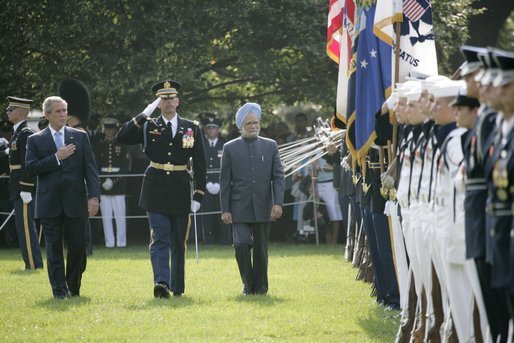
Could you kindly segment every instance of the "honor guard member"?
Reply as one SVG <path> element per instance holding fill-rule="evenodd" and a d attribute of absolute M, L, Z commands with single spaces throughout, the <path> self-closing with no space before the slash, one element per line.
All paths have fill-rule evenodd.
<path fill-rule="evenodd" d="M 490 77 L 484 77 L 491 68 L 489 67 L 492 57 L 487 49 L 470 46 L 462 46 L 460 49 L 466 60 L 461 68 L 461 76 L 466 82 L 467 92 L 465 97 L 460 96 L 452 106 L 471 112 L 476 110 L 474 106 L 478 106 L 477 118 L 468 132 L 462 136 L 462 143 L 464 158 L 462 168 L 464 176 L 464 221 L 466 256 L 467 260 L 473 262 L 475 275 L 479 284 L 471 283 L 475 298 L 475 304 L 480 315 L 481 333 L 484 341 L 491 340 L 496 341 L 500 331 L 494 313 L 498 312 L 499 307 L 505 306 L 504 302 L 498 299 L 494 302 L 490 284 L 490 266 L 486 261 L 486 206 L 487 192 L 484 165 L 488 156 L 486 144 L 491 141 L 489 137 L 495 126 L 496 111 L 487 105 L 487 96 L 482 92 L 488 87 L 485 83 Z M 479 336 L 477 331 L 475 337 Z M 473 270 L 469 270 L 470 275 Z"/>
<path fill-rule="evenodd" d="M 27 138 L 34 133 L 28 126 L 26 121 L 32 100 L 8 96 L 9 105 L 6 110 L 9 120 L 14 126 L 14 131 L 9 144 L 9 162 L 10 174 L 9 185 L 10 199 L 13 204 L 15 212 L 15 221 L 19 244 L 25 264 L 25 269 L 32 269 L 43 268 L 43 264 L 34 217 L 34 208 L 33 195 L 35 191 L 35 182 L 36 178 L 28 175 L 25 168 L 25 162 Z"/>
<path fill-rule="evenodd" d="M 514 267 L 514 238 L 512 232 L 513 225 L 514 179 L 514 59 L 514 53 L 502 51 L 493 51 L 493 57 L 500 69 L 499 75 L 493 80 L 493 86 L 497 88 L 497 92 L 501 105 L 501 113 L 502 119 L 498 128 L 491 157 L 492 170 L 488 175 L 488 188 L 489 192 L 487 210 L 494 218 L 492 227 L 488 228 L 492 246 L 491 287 L 497 291 L 504 294 L 503 298 L 507 300 L 511 318 L 501 318 L 502 323 L 513 319 Z M 511 341 L 512 337 L 502 337 L 500 341 Z"/>
<path fill-rule="evenodd" d="M 198 211 L 205 191 L 206 172 L 205 167 L 205 158 L 202 135 L 197 122 L 180 117 L 176 112 L 179 105 L 178 91 L 181 85 L 178 81 L 166 80 L 155 84 L 151 89 L 157 97 L 144 111 L 123 125 L 117 134 L 117 140 L 124 144 L 141 144 L 150 162 L 143 180 L 139 206 L 147 211 L 151 232 L 150 253 L 154 277 L 154 297 L 159 298 L 169 298 L 171 289 L 174 296 L 181 296 L 184 290 L 185 243 L 187 239 L 188 221 L 188 213 Z M 162 114 L 157 119 L 149 118 L 152 113 L 158 106 Z M 188 170 L 188 164 L 192 158 L 193 186 L 189 186 L 191 179 Z"/>
<path fill-rule="evenodd" d="M 121 247 L 126 247 L 126 208 L 125 204 L 126 182 L 126 177 L 117 175 L 123 175 L 128 173 L 129 161 L 129 154 L 127 146 L 123 145 L 116 141 L 115 136 L 119 126 L 119 121 L 114 118 L 105 118 L 102 123 L 103 132 L 104 136 L 98 140 L 95 149 L 94 147 L 97 165 L 99 170 L 101 186 L 101 201 L 100 203 L 105 243 L 106 248 Z M 113 226 L 113 215 L 116 223 L 116 238 L 115 238 Z"/>
<path fill-rule="evenodd" d="M 206 193 L 202 202 L 202 212 L 220 212 L 220 200 L 219 196 L 220 186 L 219 182 L 220 174 L 220 164 L 223 147 L 225 140 L 219 136 L 220 131 L 221 121 L 212 114 L 206 114 L 201 122 L 204 134 L 204 144 L 206 159 L 207 176 Z M 202 221 L 203 238 L 205 243 L 212 243 L 227 244 L 230 242 L 229 231 L 229 226 L 222 222 L 218 214 L 201 215 Z"/>

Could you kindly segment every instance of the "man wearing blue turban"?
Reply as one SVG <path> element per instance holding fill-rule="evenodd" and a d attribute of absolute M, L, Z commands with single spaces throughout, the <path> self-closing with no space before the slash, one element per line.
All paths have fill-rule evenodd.
<path fill-rule="evenodd" d="M 259 294 L 265 295 L 268 290 L 268 245 L 270 230 L 270 221 L 281 218 L 284 193 L 284 173 L 276 141 L 259 136 L 260 129 L 261 107 L 255 103 L 246 103 L 237 111 L 235 119 L 237 127 L 241 130 L 241 136 L 228 142 L 224 145 L 221 163 L 220 182 L 220 191 L 222 220 L 227 224 L 232 224 L 236 260 L 244 287 L 242 295 Z M 251 253 L 253 248 L 253 257 Z"/>

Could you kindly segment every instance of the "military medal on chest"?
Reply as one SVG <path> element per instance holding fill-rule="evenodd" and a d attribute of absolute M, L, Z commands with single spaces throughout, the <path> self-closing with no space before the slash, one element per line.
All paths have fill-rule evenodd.
<path fill-rule="evenodd" d="M 492 176 L 493 182 L 495 186 L 496 190 L 496 194 L 497 198 L 501 201 L 506 201 L 508 198 L 508 194 L 509 178 L 507 168 L 507 163 L 509 159 L 507 155 L 509 155 L 505 149 L 500 152 L 500 158 L 495 164 Z"/>
<path fill-rule="evenodd" d="M 190 128 L 188 128 L 184 134 L 182 140 L 183 145 L 182 143 L 183 148 L 192 148 L 194 145 L 194 133 L 192 129 Z"/>

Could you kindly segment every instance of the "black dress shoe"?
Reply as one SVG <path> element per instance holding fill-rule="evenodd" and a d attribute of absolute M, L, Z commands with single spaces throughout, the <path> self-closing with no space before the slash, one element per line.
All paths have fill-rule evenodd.
<path fill-rule="evenodd" d="M 244 296 L 246 296 L 254 294 L 252 291 L 245 287 L 245 289 L 244 287 L 241 294 Z"/>
<path fill-rule="evenodd" d="M 170 292 L 167 285 L 162 283 L 156 283 L 154 286 L 154 297 L 157 298 L 169 298 L 170 296 Z"/>
<path fill-rule="evenodd" d="M 173 291 L 173 296 L 176 297 L 181 297 L 182 295 L 182 293 L 174 292 Z"/>

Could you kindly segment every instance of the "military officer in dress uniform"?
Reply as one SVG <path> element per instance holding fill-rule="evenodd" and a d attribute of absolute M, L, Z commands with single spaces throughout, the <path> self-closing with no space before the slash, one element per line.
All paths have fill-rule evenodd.
<path fill-rule="evenodd" d="M 493 80 L 493 86 L 497 88 L 497 94 L 501 104 L 501 117 L 494 145 L 491 151 L 491 169 L 488 175 L 488 190 L 487 211 L 494 216 L 493 224 L 488 229 L 492 245 L 491 287 L 504 295 L 503 299 L 508 305 L 510 313 L 510 318 L 501 318 L 502 321 L 513 319 L 514 267 L 513 223 L 514 175 L 514 65 L 514 53 L 502 51 L 495 51 L 492 56 L 500 69 L 499 75 Z M 501 336 L 501 341 L 512 341 L 512 337 Z"/>
<path fill-rule="evenodd" d="M 202 120 L 202 125 L 204 133 L 204 143 L 206 159 L 207 177 L 207 181 L 206 188 L 207 192 L 203 198 L 202 207 L 202 212 L 220 212 L 220 200 L 219 196 L 220 186 L 219 182 L 220 172 L 220 164 L 223 147 L 225 140 L 219 136 L 220 132 L 221 121 L 212 114 L 206 114 Z M 229 226 L 222 222 L 218 214 L 202 215 L 202 220 L 203 238 L 205 243 L 211 243 L 228 244 L 231 240 L 229 236 Z"/>
<path fill-rule="evenodd" d="M 100 203 L 105 242 L 106 248 L 121 247 L 126 247 L 126 208 L 125 204 L 126 182 L 127 178 L 118 176 L 128 173 L 129 161 L 129 154 L 127 146 L 123 145 L 116 141 L 115 136 L 119 126 L 119 121 L 115 118 L 105 118 L 102 123 L 104 136 L 98 140 L 94 148 L 97 164 L 101 178 L 101 201 Z M 115 238 L 112 221 L 113 215 L 116 223 L 116 238 Z"/>
<path fill-rule="evenodd" d="M 10 199 L 13 203 L 15 214 L 15 220 L 19 243 L 25 265 L 25 269 L 32 269 L 43 268 L 43 264 L 34 217 L 34 209 L 33 194 L 35 191 L 35 182 L 36 178 L 28 175 L 25 169 L 25 158 L 26 152 L 27 138 L 34 133 L 28 126 L 26 121 L 32 100 L 8 96 L 9 105 L 6 110 L 9 121 L 14 124 L 14 131 L 9 144 L 9 158 L 10 176 L 9 185 Z"/>
<path fill-rule="evenodd" d="M 202 135 L 197 122 L 180 117 L 177 113 L 179 102 L 178 93 L 181 83 L 171 80 L 167 80 L 154 84 L 152 90 L 157 97 L 145 110 L 123 125 L 117 134 L 117 141 L 123 144 L 142 144 L 145 152 L 150 161 L 143 180 L 139 206 L 147 211 L 151 232 L 150 252 L 154 278 L 154 297 L 167 299 L 172 291 L 174 296 L 182 296 L 184 288 L 185 243 L 187 239 L 188 221 L 188 214 L 199 210 L 205 190 L 206 173 L 205 158 Z M 156 119 L 149 118 L 152 113 L 158 106 L 162 114 Z M 190 184 L 191 180 L 188 165 L 192 159 L 193 188 Z"/>

